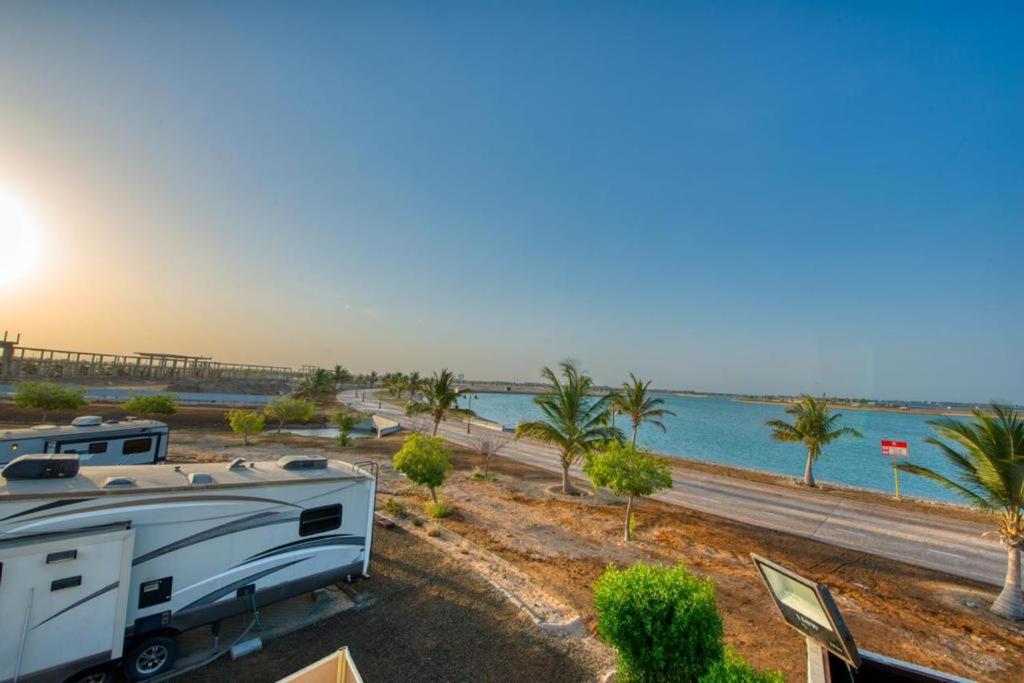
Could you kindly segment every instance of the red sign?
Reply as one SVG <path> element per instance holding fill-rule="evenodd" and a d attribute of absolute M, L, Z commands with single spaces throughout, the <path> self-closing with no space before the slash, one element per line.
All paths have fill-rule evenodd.
<path fill-rule="evenodd" d="M 884 456 L 895 457 L 909 457 L 908 447 L 908 443 L 904 441 L 882 440 L 881 443 L 881 451 Z"/>

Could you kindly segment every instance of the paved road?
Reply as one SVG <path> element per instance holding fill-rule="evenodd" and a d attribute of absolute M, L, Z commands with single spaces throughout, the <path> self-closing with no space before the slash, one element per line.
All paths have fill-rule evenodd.
<path fill-rule="evenodd" d="M 653 496 L 660 500 L 734 520 L 809 538 L 1000 586 L 1006 570 L 1006 554 L 996 541 L 980 537 L 991 527 L 950 519 L 944 516 L 899 511 L 887 506 L 878 506 L 810 491 L 798 491 L 775 485 L 698 472 L 676 473 L 673 489 Z M 511 442 L 501 450 L 501 456 L 560 473 L 556 452 L 546 445 L 525 441 Z M 397 420 L 406 428 L 414 425 L 398 409 L 385 403 L 378 409 L 377 400 L 370 397 L 363 402 L 345 394 L 339 398 L 357 408 Z M 441 424 L 439 434 L 449 441 L 474 447 L 486 428 L 474 427 L 472 436 L 465 433 L 465 422 L 448 421 Z M 572 473 L 582 477 L 578 467 Z"/>

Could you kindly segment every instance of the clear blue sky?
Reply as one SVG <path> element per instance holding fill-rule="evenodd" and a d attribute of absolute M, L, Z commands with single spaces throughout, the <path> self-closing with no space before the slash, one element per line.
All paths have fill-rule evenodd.
<path fill-rule="evenodd" d="M 533 379 L 538 367 L 574 355 L 602 382 L 618 382 L 630 369 L 671 387 L 762 392 L 806 391 L 907 398 L 1024 401 L 1024 326 L 1021 271 L 1024 221 L 1024 4 L 923 2 L 577 3 L 187 3 L 21 2 L 0 7 L 0 181 L 45 217 L 60 282 L 9 291 L 0 324 L 19 329 L 35 343 L 131 351 L 139 346 L 265 362 L 343 364 L 365 370 L 454 368 L 468 376 Z M 72 297 L 131 302 L 133 315 L 59 310 L 54 302 Z"/>

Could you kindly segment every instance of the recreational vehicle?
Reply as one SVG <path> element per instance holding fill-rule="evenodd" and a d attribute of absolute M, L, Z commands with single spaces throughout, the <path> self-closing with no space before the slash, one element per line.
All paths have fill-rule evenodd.
<path fill-rule="evenodd" d="M 23 454 L 58 453 L 78 453 L 80 465 L 129 465 L 159 463 L 166 460 L 169 427 L 162 422 L 130 419 L 121 421 L 113 420 L 103 421 L 99 416 L 83 416 L 73 420 L 69 426 L 40 425 L 24 429 L 0 430 L 0 467 Z"/>
<path fill-rule="evenodd" d="M 354 580 L 368 575 L 376 483 L 375 464 L 354 465 L 317 456 L 288 456 L 277 461 L 160 465 L 145 467 L 80 467 L 78 454 L 57 454 L 20 456 L 3 469 L 0 488 L 0 681 L 63 681 L 101 674 L 121 664 L 129 677 L 138 681 L 170 670 L 176 651 L 174 636 L 180 632 L 335 583 Z"/>

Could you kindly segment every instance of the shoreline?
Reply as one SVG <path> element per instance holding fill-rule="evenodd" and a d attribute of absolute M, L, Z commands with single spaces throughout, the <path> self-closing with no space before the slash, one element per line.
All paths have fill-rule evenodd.
<path fill-rule="evenodd" d="M 840 410 L 853 410 L 865 412 L 930 415 L 960 417 L 971 417 L 972 413 L 963 409 L 937 409 L 881 406 L 866 406 L 843 403 L 834 403 L 830 402 L 828 407 Z M 735 402 L 753 404 L 778 405 L 786 406 L 791 405 L 796 401 L 787 400 L 742 398 L 737 398 L 730 399 Z"/>

